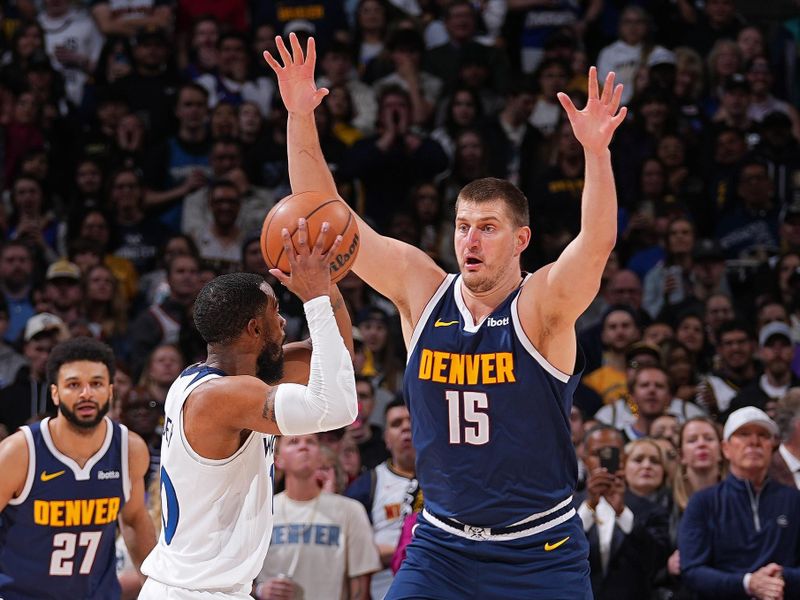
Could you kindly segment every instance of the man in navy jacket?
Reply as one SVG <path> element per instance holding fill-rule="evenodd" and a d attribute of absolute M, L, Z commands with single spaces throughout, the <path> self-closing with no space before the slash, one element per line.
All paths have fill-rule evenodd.
<path fill-rule="evenodd" d="M 773 448 L 773 438 L 779 433 L 776 424 L 759 408 L 745 407 L 731 413 L 724 427 L 723 453 L 730 463 L 730 475 L 719 484 L 696 493 L 691 499 L 680 524 L 679 545 L 682 576 L 687 586 L 703 598 L 741 598 L 778 599 L 800 597 L 800 492 L 767 479 Z"/>

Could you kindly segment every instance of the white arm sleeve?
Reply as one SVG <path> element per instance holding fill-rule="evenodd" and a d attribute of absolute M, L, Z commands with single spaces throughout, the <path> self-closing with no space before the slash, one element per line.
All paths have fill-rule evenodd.
<path fill-rule="evenodd" d="M 304 308 L 313 345 L 308 386 L 290 383 L 278 385 L 275 398 L 275 411 L 276 421 L 282 434 L 299 435 L 335 429 L 351 424 L 358 414 L 353 365 L 351 357 L 338 330 L 329 297 L 321 296 L 306 302 Z"/>

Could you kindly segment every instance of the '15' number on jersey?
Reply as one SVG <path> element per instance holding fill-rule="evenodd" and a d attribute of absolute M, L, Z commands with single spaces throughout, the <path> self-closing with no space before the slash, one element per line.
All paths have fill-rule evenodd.
<path fill-rule="evenodd" d="M 452 390 L 446 392 L 445 396 L 448 403 L 449 431 L 449 440 L 451 444 L 458 444 L 465 443 L 473 445 L 483 445 L 489 441 L 489 429 L 490 421 L 487 412 L 489 406 L 488 395 L 482 392 L 468 391 L 461 392 Z"/>

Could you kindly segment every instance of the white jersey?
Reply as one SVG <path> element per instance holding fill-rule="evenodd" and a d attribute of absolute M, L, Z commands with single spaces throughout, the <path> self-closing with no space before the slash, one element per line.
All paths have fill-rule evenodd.
<path fill-rule="evenodd" d="M 185 436 L 182 418 L 184 403 L 193 390 L 203 383 L 226 374 L 203 363 L 185 369 L 169 389 L 165 406 L 165 421 L 161 457 L 161 482 L 162 528 L 157 545 L 143 563 L 142 572 L 157 583 L 184 589 L 214 593 L 214 597 L 225 595 L 240 597 L 249 594 L 251 583 L 261 569 L 268 549 L 273 525 L 273 455 L 275 436 L 252 432 L 241 447 L 229 458 L 217 460 L 203 458 L 192 449 Z M 153 596 L 146 585 L 140 598 L 157 598 L 163 591 L 163 587 L 152 586 Z"/>

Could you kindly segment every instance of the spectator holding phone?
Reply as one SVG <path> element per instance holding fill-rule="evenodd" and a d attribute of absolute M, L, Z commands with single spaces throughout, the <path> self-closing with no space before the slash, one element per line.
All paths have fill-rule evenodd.
<path fill-rule="evenodd" d="M 607 425 L 600 425 L 588 431 L 584 438 L 582 458 L 588 471 L 586 490 L 576 497 L 576 504 L 589 542 L 592 589 L 596 599 L 635 600 L 649 597 L 655 572 L 666 562 L 668 547 L 668 515 L 663 508 L 633 494 L 626 489 L 624 470 L 625 463 L 624 440 L 621 432 Z"/>

